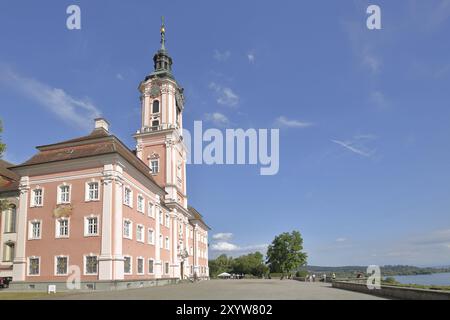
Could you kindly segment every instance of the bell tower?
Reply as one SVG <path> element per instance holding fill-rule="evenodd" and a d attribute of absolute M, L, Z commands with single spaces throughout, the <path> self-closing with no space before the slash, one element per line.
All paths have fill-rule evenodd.
<path fill-rule="evenodd" d="M 154 69 L 139 85 L 141 105 L 141 127 L 134 136 L 137 144 L 136 151 L 139 158 L 150 167 L 153 176 L 157 183 L 165 188 L 167 193 L 165 203 L 171 207 L 187 210 L 186 181 L 186 148 L 182 136 L 182 115 L 184 104 L 183 88 L 177 82 L 172 73 L 172 59 L 166 49 L 164 20 L 162 19 L 160 33 L 161 37 L 160 48 L 153 57 Z"/>

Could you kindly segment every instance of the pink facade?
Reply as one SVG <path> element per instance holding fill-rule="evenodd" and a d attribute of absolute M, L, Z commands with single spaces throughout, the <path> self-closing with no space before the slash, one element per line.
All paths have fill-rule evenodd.
<path fill-rule="evenodd" d="M 159 50 L 155 56 L 155 72 L 146 77 L 140 85 L 142 108 L 142 118 L 141 127 L 135 135 L 137 150 L 131 151 L 117 138 L 109 133 L 109 125 L 105 119 L 96 119 L 94 131 L 87 136 L 50 145 L 38 147 L 39 152 L 25 163 L 9 168 L 21 178 L 18 188 L 16 233 L 14 237 L 15 255 L 12 272 L 14 282 L 62 282 L 73 276 L 78 276 L 81 281 L 145 280 L 167 278 L 208 277 L 208 227 L 199 213 L 187 204 L 186 175 L 186 149 L 182 137 L 183 90 L 171 75 L 171 59 L 164 50 Z"/>

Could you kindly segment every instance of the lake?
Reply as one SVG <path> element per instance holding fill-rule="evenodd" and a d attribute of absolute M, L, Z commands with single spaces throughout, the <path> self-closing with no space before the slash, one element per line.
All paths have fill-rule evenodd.
<path fill-rule="evenodd" d="M 395 280 L 403 284 L 408 284 L 431 285 L 445 285 L 450 286 L 450 273 L 434 273 L 436 274 L 416 275 L 394 276 Z"/>

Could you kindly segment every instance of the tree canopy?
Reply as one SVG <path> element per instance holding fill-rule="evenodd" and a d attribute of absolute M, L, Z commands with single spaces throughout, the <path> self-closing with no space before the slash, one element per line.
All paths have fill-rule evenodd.
<path fill-rule="evenodd" d="M 291 233 L 283 233 L 275 237 L 275 238 L 269 246 L 267 252 L 267 262 L 269 265 L 271 272 L 277 272 L 282 273 L 283 276 L 297 270 L 301 266 L 306 265 L 307 259 L 307 254 L 303 252 L 303 240 L 299 231 L 294 231 Z"/>
<path fill-rule="evenodd" d="M 268 268 L 264 262 L 264 258 L 263 254 L 259 252 L 255 252 L 235 258 L 223 254 L 219 256 L 215 259 L 209 261 L 210 276 L 215 277 L 219 274 L 224 272 L 237 274 L 241 274 L 252 275 L 257 277 L 261 277 L 268 272 Z"/>

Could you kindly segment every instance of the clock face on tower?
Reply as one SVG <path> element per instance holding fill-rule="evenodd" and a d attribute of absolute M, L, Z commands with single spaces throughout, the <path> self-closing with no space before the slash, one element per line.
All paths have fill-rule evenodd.
<path fill-rule="evenodd" d="M 150 95 L 153 97 L 159 96 L 160 94 L 160 90 L 161 90 L 159 85 L 157 84 L 153 84 L 150 91 Z"/>

